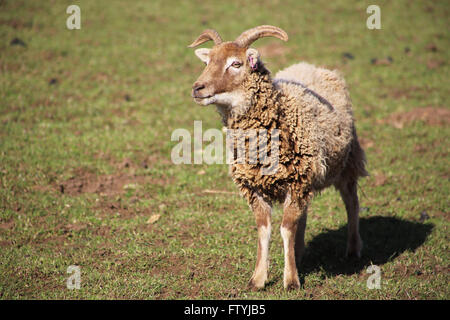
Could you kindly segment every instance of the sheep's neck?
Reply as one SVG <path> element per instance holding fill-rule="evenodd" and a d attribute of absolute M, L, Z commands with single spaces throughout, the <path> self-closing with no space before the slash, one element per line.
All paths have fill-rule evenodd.
<path fill-rule="evenodd" d="M 271 114 L 278 114 L 278 109 L 283 95 L 281 91 L 274 87 L 270 74 L 265 68 L 261 71 L 255 72 L 250 74 L 243 84 L 243 89 L 246 94 L 246 104 L 242 106 L 230 108 L 221 108 L 223 109 L 218 111 L 221 113 L 224 124 L 229 128 L 233 128 L 237 129 L 241 127 L 240 123 L 244 121 L 247 125 L 252 118 L 259 118 L 261 114 L 269 109 Z"/>

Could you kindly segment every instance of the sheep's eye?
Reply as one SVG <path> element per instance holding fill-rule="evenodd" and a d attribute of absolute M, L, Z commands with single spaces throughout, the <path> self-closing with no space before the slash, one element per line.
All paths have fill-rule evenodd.
<path fill-rule="evenodd" d="M 241 65 L 241 63 L 237 61 L 235 61 L 230 65 L 235 68 L 239 68 Z"/>

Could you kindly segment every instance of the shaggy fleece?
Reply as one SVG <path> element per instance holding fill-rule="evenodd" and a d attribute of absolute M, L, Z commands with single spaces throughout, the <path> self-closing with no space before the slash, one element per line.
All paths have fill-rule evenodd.
<path fill-rule="evenodd" d="M 245 160 L 242 164 L 237 157 L 231 167 L 231 176 L 245 198 L 250 202 L 256 194 L 268 201 L 284 201 L 288 191 L 304 199 L 308 198 L 315 192 L 336 183 L 345 173 L 346 179 L 367 175 L 365 168 L 365 157 L 357 139 L 349 94 L 345 81 L 337 72 L 324 69 L 305 63 L 299 63 L 277 73 L 273 81 L 269 71 L 262 65 L 248 76 L 243 86 L 250 104 L 245 111 L 235 112 L 221 112 L 228 129 L 243 130 L 267 129 L 269 142 L 273 128 L 279 130 L 279 154 L 270 151 L 271 143 L 267 143 L 265 152 L 271 157 L 278 157 L 278 167 L 274 174 L 263 175 L 261 169 L 274 163 L 275 159 L 266 162 L 260 161 L 252 164 Z M 255 151 L 243 135 L 234 135 L 239 143 L 244 143 L 247 155 Z M 236 147 L 234 151 L 236 157 L 237 152 Z"/>

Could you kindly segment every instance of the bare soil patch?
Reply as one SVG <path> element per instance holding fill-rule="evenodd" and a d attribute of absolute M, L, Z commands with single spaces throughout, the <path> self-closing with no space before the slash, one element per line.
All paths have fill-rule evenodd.
<path fill-rule="evenodd" d="M 447 156 L 447 152 L 445 152 L 445 148 L 444 147 L 444 152 L 439 152 L 439 149 L 441 149 L 441 146 L 445 146 L 448 144 L 445 138 L 437 138 L 439 139 L 435 139 L 430 143 L 418 143 L 414 145 L 413 151 L 419 154 L 425 154 L 431 152 L 441 156 L 446 157 Z"/>
<path fill-rule="evenodd" d="M 165 185 L 168 181 L 164 179 L 154 179 L 148 176 L 139 176 L 129 173 L 121 173 L 106 175 L 98 175 L 94 173 L 78 170 L 78 172 L 70 179 L 59 184 L 58 188 L 61 193 L 73 196 L 79 195 L 85 193 L 97 193 L 106 196 L 113 196 L 124 193 L 128 186 L 132 187 L 141 184 L 149 183 L 161 185 Z"/>
<path fill-rule="evenodd" d="M 375 142 L 372 140 L 367 138 L 361 137 L 357 138 L 359 139 L 360 144 L 363 149 L 369 149 L 375 146 Z"/>
<path fill-rule="evenodd" d="M 101 212 L 101 216 L 103 217 L 116 216 L 123 219 L 127 219 L 132 218 L 138 215 L 144 215 L 140 210 L 138 211 L 134 209 L 129 208 L 126 204 L 124 204 L 119 201 L 111 201 L 108 197 L 99 201 L 95 209 L 99 209 Z"/>
<path fill-rule="evenodd" d="M 388 95 L 396 99 L 405 98 L 411 98 L 415 92 L 419 92 L 423 93 L 426 89 L 422 87 L 410 87 L 406 88 L 396 88 L 390 89 Z"/>
<path fill-rule="evenodd" d="M 380 173 L 382 174 L 377 175 L 375 178 L 375 185 L 377 186 L 381 186 L 385 185 L 388 179 L 387 178 L 384 174 Z"/>
<path fill-rule="evenodd" d="M 0 19 L 0 24 L 2 25 L 6 25 L 14 29 L 19 30 L 32 28 L 33 24 L 31 21 L 26 21 L 20 20 L 16 18 L 12 18 L 10 19 Z"/>
<path fill-rule="evenodd" d="M 90 173 L 83 173 L 83 174 L 74 176 L 68 180 L 63 182 L 59 185 L 59 189 L 61 193 L 72 195 L 78 195 L 84 193 L 100 193 L 108 195 L 113 195 L 118 194 L 122 192 L 125 185 L 134 180 L 130 176 L 126 174 L 97 176 L 97 175 Z"/>
<path fill-rule="evenodd" d="M 10 230 L 14 228 L 15 224 L 14 220 L 10 219 L 9 221 L 0 223 L 0 230 Z"/>
<path fill-rule="evenodd" d="M 6 240 L 2 240 L 1 242 L 0 240 L 0 247 L 7 247 L 11 246 L 11 242 Z"/>
<path fill-rule="evenodd" d="M 260 52 L 261 56 L 268 58 L 281 57 L 285 56 L 290 50 L 290 48 L 284 45 L 277 42 L 273 42 L 258 48 L 259 52 Z"/>
<path fill-rule="evenodd" d="M 446 220 L 446 221 L 450 221 L 450 212 L 448 212 L 438 211 L 431 215 L 434 217 L 442 218 Z"/>
<path fill-rule="evenodd" d="M 417 108 L 407 112 L 401 112 L 395 113 L 384 119 L 379 122 L 383 124 L 388 123 L 396 128 L 401 129 L 407 124 L 415 122 L 420 121 L 432 126 L 444 126 L 450 124 L 450 109 L 445 108 L 441 107 L 426 107 L 422 108 Z"/>
<path fill-rule="evenodd" d="M 445 60 L 439 59 L 430 59 L 426 62 L 427 67 L 431 70 L 435 69 L 440 68 L 440 67 L 445 65 Z"/>

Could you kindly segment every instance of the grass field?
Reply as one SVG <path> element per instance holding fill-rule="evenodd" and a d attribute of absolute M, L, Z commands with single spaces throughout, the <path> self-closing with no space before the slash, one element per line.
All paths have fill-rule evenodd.
<path fill-rule="evenodd" d="M 214 1 L 42 1 L 0 0 L 0 299 L 449 299 L 449 192 L 450 80 L 449 55 L 450 5 L 448 1 L 380 1 L 382 30 L 366 29 L 368 1 Z M 274 210 L 269 283 L 264 291 L 247 290 L 256 257 L 257 234 L 253 216 L 228 175 L 227 165 L 174 165 L 171 161 L 171 132 L 180 127 L 193 132 L 194 120 L 202 120 L 204 130 L 223 127 L 215 110 L 194 105 L 189 90 L 204 66 L 187 47 L 203 29 L 214 28 L 229 41 L 245 30 L 264 23 L 282 27 L 291 37 L 287 43 L 267 38 L 255 43 L 272 73 L 301 60 L 342 71 L 349 86 L 359 135 L 367 154 L 370 176 L 360 182 L 362 259 L 345 261 L 346 213 L 337 191 L 329 189 L 316 197 L 309 211 L 306 235 L 307 247 L 300 272 L 302 289 L 284 292 L 282 241 L 278 230 L 281 219 L 280 208 Z M 77 3 L 81 9 L 81 30 L 66 29 L 66 7 Z M 81 290 L 66 289 L 67 269 L 71 264 L 81 267 Z M 365 284 L 370 275 L 366 269 L 373 263 L 381 268 L 381 289 L 369 290 Z"/>

